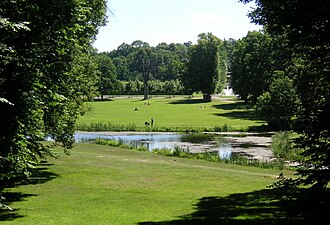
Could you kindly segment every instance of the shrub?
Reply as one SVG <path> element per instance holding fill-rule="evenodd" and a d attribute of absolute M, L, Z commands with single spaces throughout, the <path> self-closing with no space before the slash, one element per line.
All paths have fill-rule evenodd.
<path fill-rule="evenodd" d="M 181 141 L 183 142 L 198 143 L 203 143 L 211 141 L 215 140 L 214 139 L 214 135 L 202 133 L 189 133 L 191 134 L 184 135 L 181 137 Z"/>
<path fill-rule="evenodd" d="M 300 155 L 298 150 L 293 147 L 292 142 L 290 136 L 290 132 L 284 131 L 286 132 L 279 132 L 272 136 L 272 150 L 275 157 L 280 158 L 286 160 L 298 160 L 300 159 Z"/>
<path fill-rule="evenodd" d="M 292 119 L 298 110 L 299 102 L 295 89 L 293 86 L 293 81 L 289 78 L 285 76 L 283 72 L 277 72 L 277 78 L 273 79 L 269 87 L 269 91 L 262 94 L 258 99 L 256 106 L 256 112 L 261 116 L 265 118 L 269 126 L 275 129 L 283 129 L 287 130 L 292 128 Z"/>

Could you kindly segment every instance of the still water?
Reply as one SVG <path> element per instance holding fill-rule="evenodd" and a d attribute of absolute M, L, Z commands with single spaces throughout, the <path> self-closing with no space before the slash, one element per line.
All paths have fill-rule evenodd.
<path fill-rule="evenodd" d="M 199 143 L 186 141 L 189 134 L 180 134 L 174 133 L 158 134 L 160 133 L 152 134 L 154 133 L 146 134 L 107 134 L 88 132 L 84 132 L 82 133 L 76 133 L 75 138 L 76 142 L 87 142 L 98 139 L 113 140 L 121 141 L 126 144 L 135 146 L 142 145 L 148 148 L 149 152 L 156 148 L 159 149 L 166 148 L 173 149 L 176 147 L 184 148 L 188 149 L 193 148 L 198 148 L 200 152 L 208 150 L 211 148 L 218 152 L 220 158 L 229 158 L 232 152 L 232 148 L 229 143 L 225 143 L 220 145 L 212 144 Z"/>

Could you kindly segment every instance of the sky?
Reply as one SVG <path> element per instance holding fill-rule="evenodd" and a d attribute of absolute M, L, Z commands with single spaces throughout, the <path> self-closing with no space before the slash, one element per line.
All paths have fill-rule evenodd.
<path fill-rule="evenodd" d="M 141 40 L 148 43 L 153 47 L 160 43 L 164 42 L 168 44 L 173 43 L 184 43 L 190 41 L 196 44 L 198 34 L 210 32 L 222 40 L 231 38 L 238 39 L 245 37 L 248 31 L 259 30 L 262 28 L 252 23 L 251 24 L 247 14 L 254 5 L 245 5 L 237 0 L 108 0 L 108 24 L 100 29 L 94 45 L 100 52 L 111 51 L 117 48 L 122 43 L 130 44 L 136 40 Z"/>

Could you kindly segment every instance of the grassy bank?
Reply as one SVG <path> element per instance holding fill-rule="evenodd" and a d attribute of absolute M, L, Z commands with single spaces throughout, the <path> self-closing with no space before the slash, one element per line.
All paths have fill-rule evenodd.
<path fill-rule="evenodd" d="M 265 162 L 247 157 L 245 157 L 237 153 L 233 153 L 228 157 L 224 158 L 220 158 L 217 152 L 207 152 L 191 153 L 185 148 L 176 147 L 173 149 L 168 148 L 154 149 L 150 153 L 159 155 L 163 156 L 185 158 L 195 160 L 203 160 L 213 162 L 233 164 L 245 166 L 251 166 L 270 169 L 282 170 L 285 166 L 283 160 L 276 160 L 268 162 Z M 139 145 L 130 145 L 120 142 L 122 141 L 97 139 L 95 142 L 97 144 L 106 145 L 114 147 L 119 147 L 121 148 L 134 150 L 147 152 L 149 150 L 145 146 Z"/>
<path fill-rule="evenodd" d="M 274 207 L 269 191 L 264 188 L 275 181 L 280 171 L 186 159 L 167 157 L 141 152 L 93 144 L 78 144 L 72 152 L 72 156 L 60 155 L 59 159 L 50 161 L 38 169 L 27 185 L 23 185 L 8 189 L 6 195 L 7 202 L 15 211 L 1 211 L 0 224 L 48 225 L 55 224 L 65 225 L 84 224 L 94 225 L 109 224 L 115 225 L 146 224 L 222 224 L 228 221 L 232 222 L 243 220 L 247 222 L 255 220 L 260 222 L 262 219 L 266 222 L 257 224 L 269 224 L 269 220 L 283 213 L 278 205 Z M 291 172 L 284 171 L 286 176 L 292 176 Z M 167 223 L 160 221 L 172 221 Z M 260 214 L 261 209 L 264 213 Z"/>
<path fill-rule="evenodd" d="M 92 111 L 87 115 L 80 118 L 77 127 L 78 130 L 92 131 L 104 131 L 108 130 L 115 131 L 150 131 L 220 131 L 233 131 L 237 130 L 242 131 L 247 130 L 252 127 L 260 126 L 264 122 L 255 117 L 253 110 L 250 106 L 240 101 L 224 101 L 214 100 L 211 102 L 204 102 L 200 99 L 188 99 L 182 96 L 174 98 L 154 98 L 147 101 L 143 101 L 139 98 L 134 98 L 114 99 L 110 101 L 102 102 L 97 102 L 87 103 L 92 107 Z M 146 122 L 150 123 L 153 118 L 153 125 L 145 125 Z"/>

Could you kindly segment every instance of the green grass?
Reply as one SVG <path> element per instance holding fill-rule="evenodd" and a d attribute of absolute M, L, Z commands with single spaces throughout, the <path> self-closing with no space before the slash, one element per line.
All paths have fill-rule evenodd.
<path fill-rule="evenodd" d="M 78 144 L 70 156 L 61 154 L 58 160 L 53 159 L 48 162 L 49 166 L 42 165 L 30 180 L 28 185 L 21 185 L 7 190 L 5 196 L 9 205 L 14 211 L 0 211 L 0 218 L 1 224 L 44 225 L 58 224 L 65 225 L 86 224 L 90 225 L 115 224 L 127 225 L 134 224 L 177 224 L 175 221 L 182 221 L 178 224 L 222 224 L 225 220 L 221 217 L 227 217 L 233 221 L 237 219 L 252 220 L 256 217 L 265 217 L 265 223 L 277 213 L 272 204 L 273 200 L 269 198 L 269 190 L 265 190 L 266 186 L 275 182 L 280 171 L 202 161 L 160 156 L 150 153 L 92 144 Z M 271 214 L 258 214 L 259 207 Z M 291 176 L 292 172 L 284 171 L 285 175 Z M 162 223 L 158 221 L 172 221 L 173 223 Z M 206 222 L 211 219 L 214 223 Z"/>
<path fill-rule="evenodd" d="M 254 116 L 253 110 L 246 104 L 240 101 L 223 102 L 218 100 L 206 103 L 198 99 L 187 99 L 181 96 L 174 98 L 155 98 L 145 101 L 138 98 L 112 99 L 112 101 L 87 103 L 92 106 L 92 110 L 88 115 L 81 117 L 78 121 L 77 129 L 88 130 L 146 130 L 145 122 L 150 122 L 152 117 L 154 120 L 153 130 L 164 131 L 184 131 L 184 129 L 201 131 L 202 130 L 218 131 L 235 130 L 243 130 L 255 126 L 259 126 L 265 122 Z M 138 108 L 138 110 L 133 109 Z"/>
<path fill-rule="evenodd" d="M 276 160 L 269 162 L 263 162 L 255 159 L 251 159 L 243 156 L 237 153 L 232 153 L 229 158 L 220 159 L 218 153 L 214 152 L 208 152 L 190 153 L 188 149 L 177 147 L 173 149 L 165 148 L 157 149 L 159 148 L 153 149 L 152 153 L 163 156 L 174 157 L 185 158 L 197 160 L 204 160 L 214 162 L 228 163 L 233 164 L 247 166 L 253 166 L 263 168 L 282 170 L 284 169 L 284 162 L 281 160 Z M 120 141 L 112 140 L 97 139 L 95 142 L 96 144 L 112 146 L 113 147 L 119 147 L 121 148 L 147 152 L 149 150 L 145 146 L 141 145 L 133 145 L 125 144 Z M 198 141 L 203 141 L 207 137 L 203 137 L 204 133 L 193 133 L 192 136 L 198 136 Z M 190 137 L 190 140 L 197 137 Z M 286 169 L 291 169 L 287 167 Z M 196 138 L 194 141 L 197 141 Z"/>

